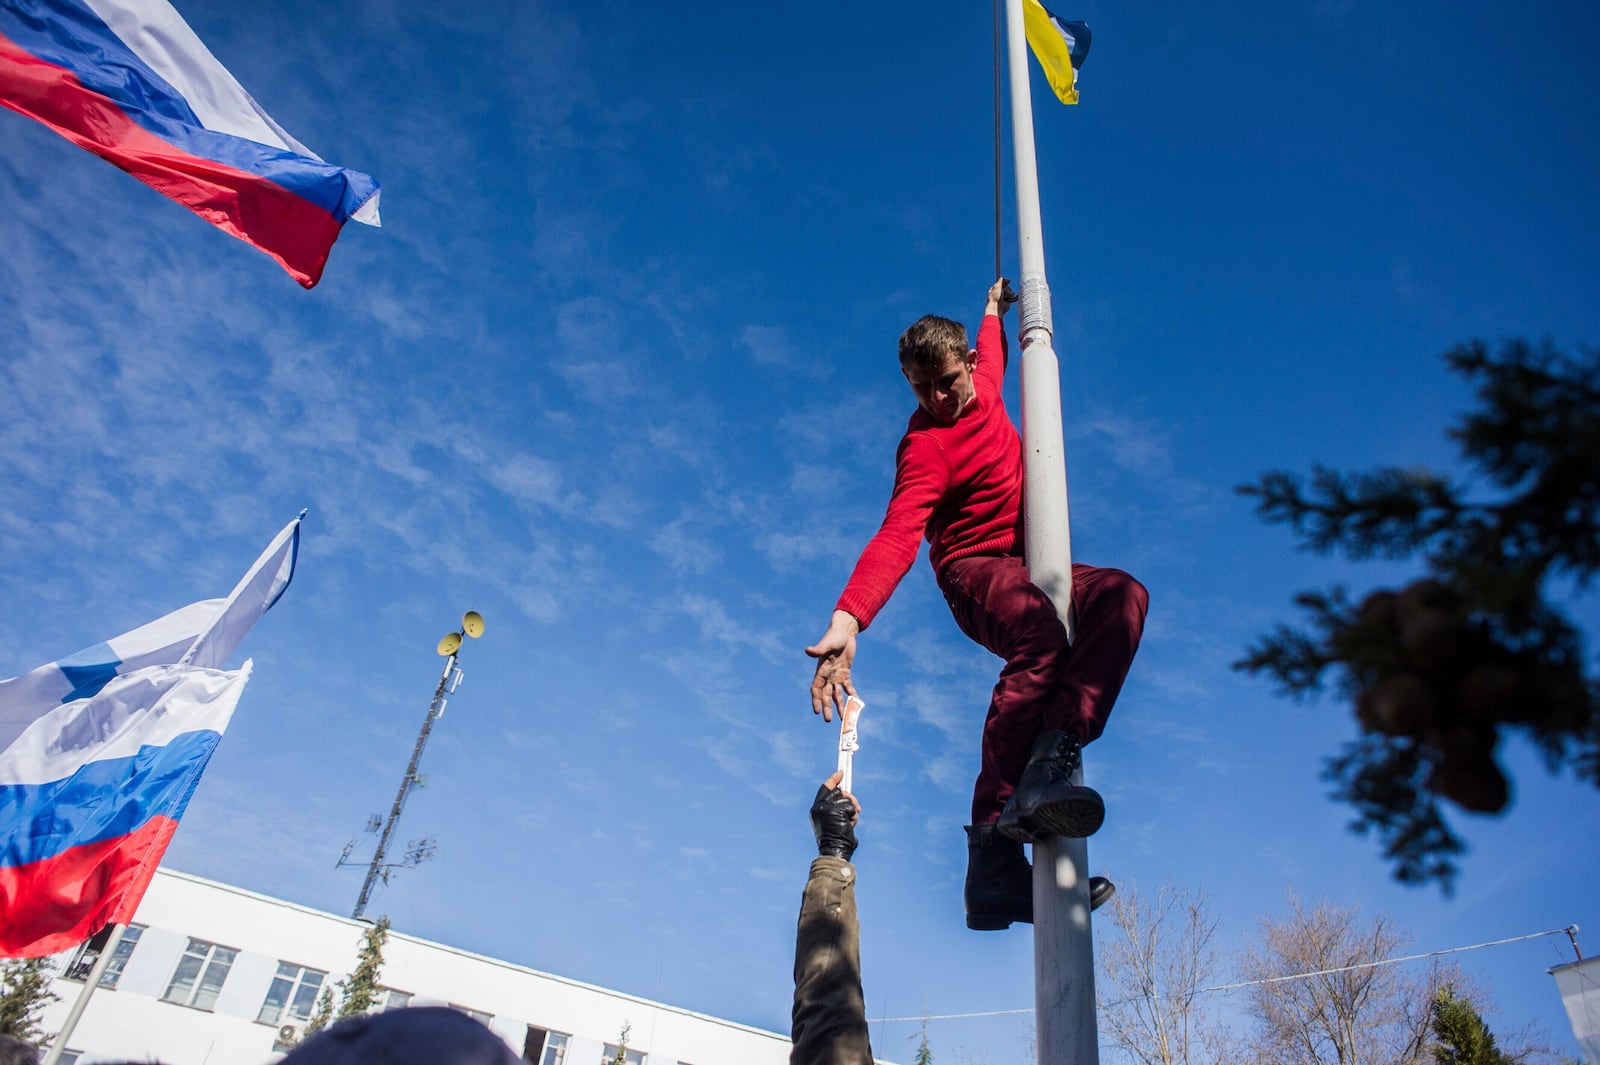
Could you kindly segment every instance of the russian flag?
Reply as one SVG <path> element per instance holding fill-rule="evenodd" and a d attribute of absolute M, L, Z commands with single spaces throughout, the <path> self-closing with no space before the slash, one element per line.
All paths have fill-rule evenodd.
<path fill-rule="evenodd" d="M 276 124 L 215 58 L 166 0 L 0 0 L 0 104 L 41 122 L 230 233 L 267 252 L 307 289 L 319 281 L 332 245 L 347 219 L 378 226 L 379 184 L 369 175 L 328 164 Z"/>
<path fill-rule="evenodd" d="M 108 924 L 130 921 L 249 679 L 251 663 L 231 672 L 221 667 L 258 618 L 282 596 L 294 573 L 301 517 L 280 533 L 228 598 L 197 602 L 113 639 L 0 684 L 0 957 L 38 957 L 75 946 Z"/>

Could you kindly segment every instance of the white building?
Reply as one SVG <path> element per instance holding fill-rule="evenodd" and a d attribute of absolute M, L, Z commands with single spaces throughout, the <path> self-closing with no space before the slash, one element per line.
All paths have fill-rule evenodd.
<path fill-rule="evenodd" d="M 170 1065 L 252 1065 L 273 1060 L 311 1015 L 318 995 L 352 968 L 366 924 L 186 874 L 160 869 L 72 1036 L 63 1062 L 157 1061 Z M 384 1006 L 450 1005 L 481 1020 L 533 1065 L 601 1065 L 613 1061 L 623 1024 L 630 1025 L 628 1065 L 788 1065 L 789 1037 L 583 983 L 391 931 L 384 951 L 380 981 L 389 991 Z M 61 997 L 41 1017 L 44 1031 L 59 1031 L 96 955 L 82 949 L 64 957 L 53 988 Z"/>

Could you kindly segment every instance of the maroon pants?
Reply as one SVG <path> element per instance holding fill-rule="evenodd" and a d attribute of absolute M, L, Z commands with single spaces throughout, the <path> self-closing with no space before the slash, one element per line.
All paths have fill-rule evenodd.
<path fill-rule="evenodd" d="M 972 824 L 995 823 L 1019 780 L 1036 737 L 1045 730 L 1072 730 L 1085 745 L 1101 735 L 1139 645 L 1149 599 L 1145 587 L 1124 571 L 1074 564 L 1072 577 L 1075 638 L 1069 649 L 1064 629 L 1048 596 L 1030 581 L 1022 557 L 977 556 L 951 561 L 939 575 L 939 584 L 958 626 L 972 639 L 1005 660 L 984 724 L 980 767 L 973 794 Z"/>

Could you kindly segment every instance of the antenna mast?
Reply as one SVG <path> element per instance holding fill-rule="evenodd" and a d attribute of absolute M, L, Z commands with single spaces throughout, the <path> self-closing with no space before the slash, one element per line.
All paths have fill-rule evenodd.
<path fill-rule="evenodd" d="M 380 877 L 386 884 L 392 869 L 413 867 L 433 857 L 436 851 L 436 841 L 432 838 L 409 841 L 403 859 L 397 863 L 384 863 L 390 841 L 410 791 L 425 782 L 417 772 L 421 756 L 434 723 L 442 716 L 448 697 L 459 688 L 463 673 L 457 664 L 464 637 L 480 638 L 484 630 L 483 618 L 477 611 L 468 611 L 463 617 L 461 630 L 448 633 L 439 641 L 437 652 L 445 658 L 444 667 L 397 794 L 387 817 L 382 823 L 382 831 L 352 916 L 358 919 L 362 918 L 375 883 Z M 347 860 L 355 845 L 353 838 L 346 846 L 336 865 L 356 864 Z M 367 826 L 369 832 L 378 831 L 378 815 L 372 815 Z"/>

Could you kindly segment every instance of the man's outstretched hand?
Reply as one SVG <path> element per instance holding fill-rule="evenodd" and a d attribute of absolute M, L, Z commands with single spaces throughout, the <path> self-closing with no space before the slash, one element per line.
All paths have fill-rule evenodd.
<path fill-rule="evenodd" d="M 826 631 L 816 644 L 805 649 L 805 653 L 818 661 L 811 687 L 811 700 L 814 713 L 820 713 L 826 722 L 832 722 L 835 708 L 842 715 L 848 697 L 856 694 L 851 677 L 851 670 L 856 649 L 856 636 L 860 629 L 857 619 L 846 611 L 836 610 Z"/>
<path fill-rule="evenodd" d="M 840 857 L 849 862 L 857 846 L 854 826 L 859 817 L 860 805 L 853 795 L 838 788 L 843 776 L 842 771 L 835 771 L 819 788 L 810 810 L 810 817 L 820 856 Z"/>

